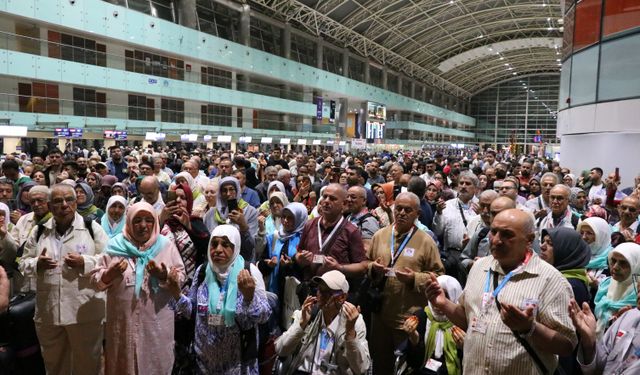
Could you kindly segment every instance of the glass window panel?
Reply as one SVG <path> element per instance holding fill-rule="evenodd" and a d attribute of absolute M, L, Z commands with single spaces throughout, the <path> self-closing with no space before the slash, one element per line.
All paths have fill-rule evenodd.
<path fill-rule="evenodd" d="M 598 100 L 607 100 L 640 96 L 640 75 L 638 75 L 638 67 L 640 67 L 640 34 L 635 34 L 627 37 L 606 42 L 601 44 L 602 51 L 600 67 Z"/>
<path fill-rule="evenodd" d="M 605 7 L 603 23 L 603 35 L 606 36 L 633 28 L 640 27 L 640 0 L 619 0 L 611 1 L 605 1 Z"/>
<path fill-rule="evenodd" d="M 598 54 L 599 46 L 595 46 L 579 53 L 573 55 L 572 59 L 571 80 L 570 96 L 571 100 L 571 106 L 595 102 L 596 96 L 596 83 L 598 64 Z"/>
<path fill-rule="evenodd" d="M 574 39 L 574 51 L 577 51 L 595 43 L 599 42 L 600 30 L 602 0 L 583 0 L 577 4 L 576 9 Z"/>

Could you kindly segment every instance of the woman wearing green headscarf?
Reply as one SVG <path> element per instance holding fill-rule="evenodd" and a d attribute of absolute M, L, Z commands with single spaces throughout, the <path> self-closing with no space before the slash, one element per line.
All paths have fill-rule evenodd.
<path fill-rule="evenodd" d="M 83 182 L 76 184 L 75 189 L 76 194 L 77 198 L 77 212 L 84 218 L 99 222 L 103 215 L 104 215 L 104 211 L 100 209 L 94 204 L 94 200 L 95 196 L 93 191 L 89 185 Z"/>
<path fill-rule="evenodd" d="M 413 370 L 412 374 L 427 375 L 462 375 L 462 367 L 461 362 L 464 339 L 464 331 L 449 321 L 447 317 L 432 306 L 430 301 L 428 306 L 408 318 L 402 328 L 409 335 L 407 362 L 409 367 Z M 456 303 L 463 292 L 459 282 L 451 276 L 443 275 L 436 279 L 444 291 L 447 298 Z"/>

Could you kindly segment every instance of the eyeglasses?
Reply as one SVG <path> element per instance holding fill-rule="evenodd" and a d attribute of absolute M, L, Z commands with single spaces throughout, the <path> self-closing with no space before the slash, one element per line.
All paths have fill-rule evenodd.
<path fill-rule="evenodd" d="M 412 213 L 414 210 L 413 208 L 409 207 L 404 207 L 396 205 L 394 209 L 395 212 L 400 213 L 403 211 L 408 214 Z"/>
<path fill-rule="evenodd" d="M 509 186 L 501 186 L 494 189 L 497 191 L 501 191 L 505 190 L 506 191 L 510 190 L 515 189 L 515 187 Z"/>
<path fill-rule="evenodd" d="M 558 201 L 562 201 L 566 199 L 564 196 L 550 196 L 549 199 L 552 200 Z"/>
<path fill-rule="evenodd" d="M 51 203 L 54 205 L 61 205 L 66 202 L 68 204 L 70 204 L 76 201 L 76 198 L 72 196 L 68 196 L 70 197 L 52 199 Z"/>
<path fill-rule="evenodd" d="M 620 205 L 619 208 L 622 210 L 626 210 L 632 213 L 636 212 L 637 210 L 637 208 L 629 206 L 624 205 Z"/>

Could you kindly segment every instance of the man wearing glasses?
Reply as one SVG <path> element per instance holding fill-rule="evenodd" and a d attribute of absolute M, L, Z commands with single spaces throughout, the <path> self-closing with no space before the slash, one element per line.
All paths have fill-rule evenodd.
<path fill-rule="evenodd" d="M 90 275 L 106 245 L 108 238 L 101 226 L 95 222 L 86 222 L 77 212 L 76 194 L 72 186 L 62 184 L 52 186 L 49 201 L 49 206 L 53 217 L 42 225 L 33 229 L 25 245 L 24 255 L 20 261 L 20 269 L 25 276 L 35 278 L 37 286 L 36 307 L 34 320 L 47 373 L 56 374 L 99 374 L 103 332 L 102 325 L 105 315 L 105 295 L 90 287 Z"/>
<path fill-rule="evenodd" d="M 312 374 L 323 373 L 364 374 L 368 369 L 371 361 L 367 342 L 365 325 L 357 307 L 346 301 L 349 290 L 349 284 L 343 274 L 337 270 L 332 270 L 319 277 L 314 277 L 313 282 L 317 287 L 316 295 L 307 297 L 301 309 L 294 312 L 293 316 L 294 321 L 290 328 L 276 341 L 275 346 L 276 351 L 279 356 L 293 356 L 281 374 Z"/>
<path fill-rule="evenodd" d="M 549 194 L 550 207 L 551 211 L 544 217 L 537 220 L 538 233 L 545 229 L 564 227 L 576 229 L 581 219 L 569 209 L 569 204 L 570 188 L 565 185 L 559 184 L 552 188 Z"/>
<path fill-rule="evenodd" d="M 619 316 L 609 328 L 601 339 L 597 341 L 596 332 L 597 321 L 586 302 L 581 307 L 572 299 L 570 303 L 569 311 L 577 332 L 581 339 L 577 355 L 578 362 L 581 366 L 582 374 L 640 374 L 640 296 L 636 298 L 636 308 L 630 306 L 629 310 Z M 635 295 L 637 296 L 639 275 L 633 274 L 632 279 Z M 640 246 L 628 243 L 620 246 L 636 247 L 632 250 L 640 252 Z"/>
<path fill-rule="evenodd" d="M 620 220 L 620 221 L 613 225 L 612 232 L 619 232 L 624 235 L 625 239 L 628 241 L 635 241 L 636 236 L 638 229 L 638 212 L 640 208 L 640 201 L 636 197 L 628 196 L 621 201 L 617 208 Z"/>
<path fill-rule="evenodd" d="M 394 208 L 394 224 L 381 229 L 373 236 L 369 258 L 371 262 L 368 269 L 372 282 L 382 290 L 382 299 L 377 309 L 371 306 L 372 312 L 370 340 L 374 374 L 389 374 L 393 373 L 394 350 L 407 337 L 401 327 L 407 315 L 418 309 L 422 309 L 428 302 L 423 292 L 431 271 L 439 275 L 445 272 L 435 243 L 427 233 L 417 228 L 414 224 L 420 213 L 420 200 L 413 192 L 402 192 L 396 198 Z"/>

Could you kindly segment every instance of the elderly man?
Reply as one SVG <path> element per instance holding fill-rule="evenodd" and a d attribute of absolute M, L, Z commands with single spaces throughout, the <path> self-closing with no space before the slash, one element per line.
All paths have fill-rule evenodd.
<path fill-rule="evenodd" d="M 199 164 L 196 159 L 192 158 L 192 159 L 182 164 L 182 171 L 188 172 L 193 178 L 196 183 L 200 188 L 202 192 L 210 182 L 209 178 L 203 174 L 199 174 Z"/>
<path fill-rule="evenodd" d="M 469 223 L 476 215 L 478 199 L 474 196 L 479 185 L 479 180 L 471 171 L 465 171 L 460 174 L 458 185 L 459 189 L 457 198 L 451 199 L 445 202 L 441 199 L 437 204 L 437 211 L 434 217 L 434 223 L 433 227 L 435 234 L 443 237 L 443 251 L 446 256 L 445 265 L 447 268 L 447 274 L 457 277 L 459 272 L 458 268 L 460 254 L 463 249 L 463 238 L 468 235 L 466 229 Z"/>
<path fill-rule="evenodd" d="M 258 184 L 255 189 L 258 193 L 260 197 L 260 201 L 263 202 L 267 201 L 267 191 L 269 183 L 277 179 L 277 171 L 276 167 L 272 166 L 267 166 L 264 171 L 264 181 Z"/>
<path fill-rule="evenodd" d="M 570 188 L 562 184 L 558 184 L 551 189 L 549 194 L 551 212 L 541 219 L 538 219 L 537 225 L 539 230 L 562 227 L 576 229 L 580 221 L 580 217 L 572 211 L 569 206 Z"/>
<path fill-rule="evenodd" d="M 490 254 L 489 232 L 491 223 L 497 214 L 507 209 L 517 208 L 515 202 L 508 197 L 499 197 L 493 190 L 487 190 L 480 195 L 480 211 L 481 225 L 479 225 L 467 244 L 461 255 L 461 262 L 465 269 L 470 270 L 473 264 L 477 258 L 486 256 Z"/>
<path fill-rule="evenodd" d="M 617 208 L 620 221 L 612 226 L 612 232 L 621 232 L 628 241 L 634 241 L 638 232 L 638 216 L 640 212 L 640 200 L 633 196 L 628 196 L 621 201 Z"/>
<path fill-rule="evenodd" d="M 535 218 L 538 219 L 545 217 L 549 212 L 550 201 L 549 198 L 551 190 L 554 186 L 558 185 L 560 181 L 557 175 L 550 172 L 546 172 L 540 180 L 541 190 L 541 195 L 535 198 L 529 200 L 524 204 L 530 211 L 534 213 Z"/>
<path fill-rule="evenodd" d="M 576 334 L 567 310 L 568 303 L 573 294 L 570 284 L 553 266 L 541 260 L 531 249 L 535 234 L 534 221 L 529 214 L 517 209 L 509 209 L 497 214 L 491 225 L 491 255 L 477 260 L 471 269 L 465 289 L 457 304 L 449 301 L 433 275 L 427 285 L 427 295 L 433 307 L 445 314 L 452 323 L 466 330 L 464 348 L 463 373 L 468 374 L 528 374 L 533 375 L 553 373 L 558 363 L 558 355 L 565 356 L 570 355 L 577 342 Z"/>
<path fill-rule="evenodd" d="M 366 190 L 364 187 L 356 185 L 349 188 L 347 192 L 347 196 L 345 202 L 345 213 L 349 214 L 346 218 L 360 230 L 361 235 L 365 251 L 368 253 L 373 235 L 380 229 L 378 221 L 374 216 L 369 213 L 366 204 Z"/>
<path fill-rule="evenodd" d="M 318 209 L 320 216 L 308 221 L 304 228 L 294 260 L 298 274 L 298 278 L 302 281 L 309 281 L 314 276 L 319 276 L 330 270 L 338 270 L 347 276 L 354 290 L 354 282 L 364 274 L 367 266 L 367 262 L 361 235 L 357 227 L 342 216 L 347 193 L 340 184 L 330 184 L 324 190 L 321 202 Z"/>
<path fill-rule="evenodd" d="M 441 275 L 444 271 L 436 245 L 429 235 L 415 227 L 414 223 L 420 214 L 420 200 L 415 194 L 406 192 L 399 194 L 396 198 L 394 209 L 394 225 L 383 228 L 374 235 L 369 254 L 369 273 L 376 286 L 382 284 L 382 299 L 379 311 L 372 314 L 372 329 L 370 340 L 374 369 L 374 374 L 392 374 L 394 358 L 394 350 L 406 337 L 401 328 L 403 318 L 415 309 L 422 309 L 428 303 L 423 292 L 431 271 Z"/>
<path fill-rule="evenodd" d="M 294 312 L 293 317 L 293 323 L 285 333 L 277 339 L 275 345 L 276 353 L 280 356 L 292 356 L 292 360 L 287 362 L 284 374 L 317 374 L 319 369 L 322 373 L 357 374 L 363 374 L 367 372 L 371 361 L 366 336 L 366 327 L 357 307 L 346 301 L 349 289 L 349 285 L 344 275 L 336 270 L 327 272 L 320 277 L 316 276 L 313 281 L 317 288 L 316 295 L 307 297 L 301 309 Z M 329 371 L 321 371 L 323 367 Z M 314 311 L 315 306 L 319 309 Z"/>
<path fill-rule="evenodd" d="M 21 217 L 13 228 L 11 234 L 15 242 L 16 248 L 18 248 L 26 242 L 33 229 L 39 224 L 43 224 L 52 217 L 48 205 L 50 193 L 49 187 L 43 186 L 34 186 L 29 192 L 29 199 L 32 210 L 32 212 Z M 36 280 L 33 278 L 23 281 L 19 280 L 23 277 L 19 276 L 15 278 L 16 282 L 16 287 L 23 291 L 35 290 L 36 284 Z"/>
<path fill-rule="evenodd" d="M 157 214 L 160 215 L 165 205 L 161 196 L 160 191 L 160 186 L 158 181 L 155 176 L 147 176 L 142 179 L 139 188 L 139 192 L 142 197 L 142 201 L 146 202 L 152 205 Z"/>
<path fill-rule="evenodd" d="M 73 187 L 62 184 L 52 186 L 49 203 L 53 218 L 32 231 L 25 245 L 25 252 L 20 262 L 20 268 L 25 277 L 33 277 L 37 279 L 36 311 L 34 319 L 47 373 L 54 374 L 96 374 L 100 371 L 103 330 L 102 323 L 105 316 L 105 296 L 91 288 L 89 280 L 91 272 L 95 267 L 109 238 L 98 223 L 84 220 L 77 212 L 76 196 Z"/>
<path fill-rule="evenodd" d="M 287 169 L 280 169 L 277 173 L 277 180 L 281 182 L 284 185 L 287 197 L 292 203 L 294 196 L 292 189 L 292 185 L 291 172 Z"/>

